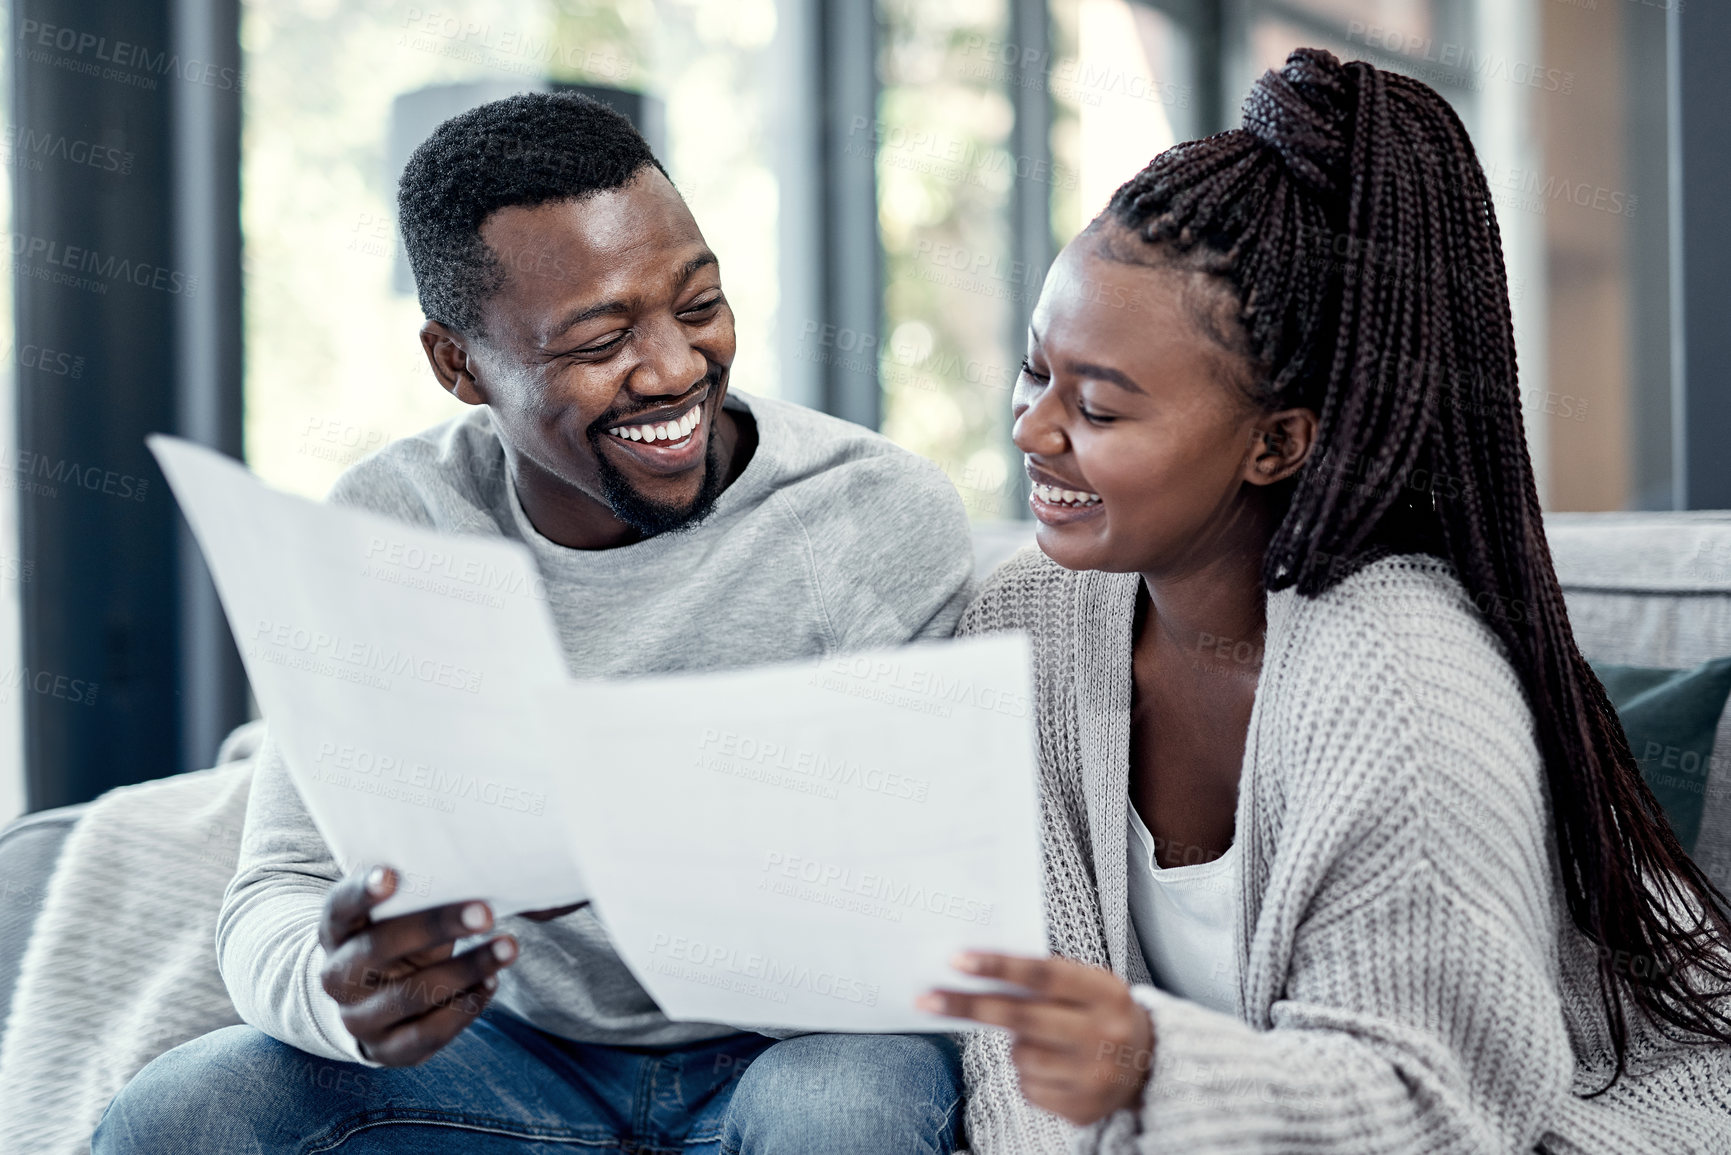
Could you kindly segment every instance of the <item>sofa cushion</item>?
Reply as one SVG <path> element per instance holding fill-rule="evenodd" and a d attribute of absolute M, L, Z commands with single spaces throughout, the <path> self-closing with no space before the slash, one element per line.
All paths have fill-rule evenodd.
<path fill-rule="evenodd" d="M 1546 531 L 1577 645 L 1592 663 L 1681 670 L 1731 654 L 1731 511 L 1553 514 L 1546 517 Z M 1721 889 L 1731 889 L 1731 708 L 1720 716 L 1710 757 L 1693 857 Z"/>
<path fill-rule="evenodd" d="M 1711 758 L 1719 723 L 1731 693 L 1731 658 L 1720 658 L 1683 671 L 1600 663 L 1594 668 L 1623 725 L 1632 754 L 1684 847 L 1692 848 L 1697 840 Z"/>

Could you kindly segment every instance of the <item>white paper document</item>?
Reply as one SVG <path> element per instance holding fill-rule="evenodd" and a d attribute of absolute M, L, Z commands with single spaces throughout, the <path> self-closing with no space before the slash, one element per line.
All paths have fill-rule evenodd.
<path fill-rule="evenodd" d="M 536 566 L 525 547 L 494 537 L 444 535 L 365 511 L 323 504 L 273 490 L 233 460 L 188 442 L 156 435 L 148 440 L 197 538 L 215 581 L 253 689 L 308 810 L 343 868 L 387 862 L 403 876 L 398 892 L 377 908 L 382 916 L 452 901 L 485 898 L 502 914 L 562 905 L 587 897 L 569 837 L 552 799 L 563 749 L 535 695 L 568 677 Z"/>
<path fill-rule="evenodd" d="M 344 868 L 386 861 L 405 879 L 379 916 L 478 897 L 505 914 L 591 899 L 619 954 L 670 1018 L 809 1030 L 934 1031 L 967 1025 L 915 1010 L 913 1000 L 931 987 L 989 988 L 948 966 L 962 948 L 1045 955 L 1041 851 L 1028 644 L 1021 635 L 1000 635 L 745 670 L 587 682 L 570 679 L 533 557 L 520 544 L 489 536 L 453 536 L 276 492 L 229 458 L 169 437 L 149 441 L 202 547 L 261 707 L 314 821 Z"/>
<path fill-rule="evenodd" d="M 615 948 L 671 1018 L 815 1030 L 927 1031 L 965 1025 L 914 1009 L 913 999 L 933 987 L 986 989 L 948 966 L 951 955 L 968 948 L 1046 955 L 1027 640 L 1009 635 L 919 646 L 732 673 L 663 677 L 613 685 L 572 684 L 549 695 L 561 717 L 596 720 L 569 757 L 609 771 L 584 777 L 582 789 L 561 792 L 586 876 Z"/>

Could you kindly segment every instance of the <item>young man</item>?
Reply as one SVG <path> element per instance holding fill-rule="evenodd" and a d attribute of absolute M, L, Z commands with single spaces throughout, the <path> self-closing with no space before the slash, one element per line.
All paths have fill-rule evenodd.
<path fill-rule="evenodd" d="M 566 94 L 513 96 L 445 122 L 410 160 L 399 188 L 400 223 L 426 318 L 420 340 L 440 385 L 474 410 L 358 463 L 339 480 L 330 499 L 455 532 L 494 533 L 523 542 L 535 555 L 573 675 L 595 677 L 747 665 L 951 634 L 968 594 L 971 554 L 965 513 L 941 472 L 866 430 L 787 404 L 728 393 L 736 340 L 715 257 L 664 171 L 629 123 L 594 100 Z M 961 1113 L 958 1056 L 945 1036 L 806 1035 L 780 1040 L 716 1024 L 669 1021 L 621 963 L 589 908 L 500 919 L 478 902 L 374 921 L 368 911 L 403 882 L 385 866 L 342 877 L 269 742 L 254 778 L 239 868 L 220 912 L 217 947 L 224 977 L 245 1025 L 216 1032 L 162 1055 L 114 1099 L 95 1137 L 94 1152 L 608 1152 L 897 1153 L 952 1150 Z M 621 725 L 650 726 L 681 703 L 649 700 Z M 654 814 L 627 816 L 654 838 Z"/>

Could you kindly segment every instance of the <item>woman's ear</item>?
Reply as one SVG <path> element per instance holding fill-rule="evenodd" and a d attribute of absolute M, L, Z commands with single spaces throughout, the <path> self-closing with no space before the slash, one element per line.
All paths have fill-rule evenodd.
<path fill-rule="evenodd" d="M 1317 417 L 1310 409 L 1294 408 L 1263 415 L 1253 425 L 1245 480 L 1252 484 L 1267 485 L 1290 478 L 1304 463 L 1314 446 L 1317 427 Z"/>

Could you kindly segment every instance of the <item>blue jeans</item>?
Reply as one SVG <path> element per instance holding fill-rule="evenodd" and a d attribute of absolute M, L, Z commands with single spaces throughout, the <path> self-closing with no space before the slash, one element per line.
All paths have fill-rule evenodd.
<path fill-rule="evenodd" d="M 959 1138 L 961 1083 L 959 1055 L 953 1040 L 941 1035 L 809 1035 L 781 1041 L 747 1033 L 677 1048 L 621 1047 L 577 1043 L 544 1033 L 501 1011 L 489 1010 L 448 1046 L 415 1068 L 374 1068 L 312 1056 L 245 1026 L 228 1027 L 177 1047 L 148 1064 L 112 1101 L 94 1136 L 92 1154 L 220 1152 L 224 1155 L 438 1153 L 473 1155 L 575 1155 L 909 1155 L 953 1152 Z"/>

